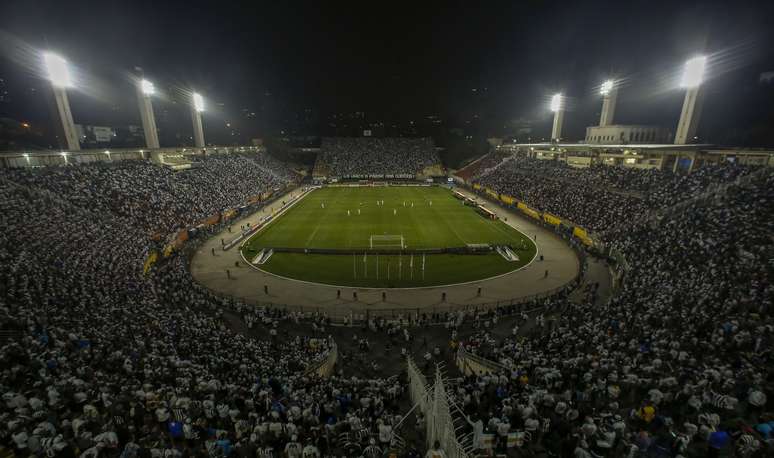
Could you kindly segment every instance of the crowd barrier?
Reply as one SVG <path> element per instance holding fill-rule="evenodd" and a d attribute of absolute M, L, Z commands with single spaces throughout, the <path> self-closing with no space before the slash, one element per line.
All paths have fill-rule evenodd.
<path fill-rule="evenodd" d="M 395 256 L 399 255 L 426 254 L 485 254 L 490 253 L 495 249 L 489 245 L 477 245 L 475 246 L 449 247 L 443 248 L 371 248 L 367 247 L 353 248 L 336 248 L 270 247 L 276 253 L 292 253 L 315 254 L 346 255 L 361 255 L 365 253 L 369 255 L 391 255 Z"/>
<path fill-rule="evenodd" d="M 451 412 L 447 391 L 443 381 L 441 371 L 436 367 L 434 385 L 428 385 L 425 377 L 418 368 L 410 356 L 407 359 L 407 370 L 409 382 L 409 389 L 413 403 L 417 405 L 424 415 L 426 420 L 426 439 L 428 448 L 438 441 L 447 458 L 468 458 L 473 456 L 472 445 L 464 444 L 457 436 L 453 418 Z"/>
<path fill-rule="evenodd" d="M 460 371 L 466 376 L 471 375 L 495 374 L 510 371 L 507 367 L 501 364 L 468 352 L 460 345 L 455 357 L 455 362 Z"/>
<path fill-rule="evenodd" d="M 329 378 L 332 374 L 338 358 L 338 354 L 337 345 L 333 342 L 328 354 L 323 360 L 306 369 L 304 373 L 305 376 L 315 376 L 322 379 Z"/>
<path fill-rule="evenodd" d="M 339 307 L 334 308 L 327 306 L 306 306 L 264 301 L 255 301 L 254 306 L 269 309 L 277 309 L 300 314 L 308 317 L 323 316 L 327 318 L 335 325 L 360 326 L 366 326 L 371 319 L 383 319 L 394 322 L 402 322 L 406 324 L 416 324 L 421 321 L 433 325 L 444 325 L 453 314 L 474 315 L 498 310 L 502 316 L 516 315 L 535 311 L 544 308 L 537 303 L 542 299 L 546 299 L 555 295 L 572 291 L 580 281 L 581 272 L 573 280 L 564 285 L 544 292 L 512 299 L 472 304 L 452 304 L 436 305 L 418 308 L 366 308 L 363 303 L 354 303 L 353 308 Z M 228 297 L 234 301 L 239 301 L 239 297 L 224 294 L 220 292 L 211 290 L 213 294 Z"/>

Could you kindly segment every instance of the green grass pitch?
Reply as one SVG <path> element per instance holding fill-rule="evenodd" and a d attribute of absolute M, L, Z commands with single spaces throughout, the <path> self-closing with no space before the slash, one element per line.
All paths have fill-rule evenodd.
<path fill-rule="evenodd" d="M 328 248 L 351 249 L 353 254 L 322 254 L 276 253 L 259 268 L 284 277 L 332 285 L 381 288 L 434 286 L 458 283 L 488 278 L 517 269 L 530 262 L 536 254 L 536 246 L 530 239 L 501 221 L 492 221 L 481 216 L 471 207 L 462 205 L 446 187 L 407 186 L 403 187 L 328 187 L 314 190 L 266 227 L 251 237 L 242 247 L 246 259 L 251 260 L 263 248 L 281 247 L 300 248 Z M 521 260 L 509 262 L 495 252 L 485 254 L 381 255 L 368 254 L 371 235 L 403 235 L 406 248 L 433 248 L 456 247 L 473 244 L 511 245 Z M 384 201 L 384 205 L 377 205 L 377 201 Z"/>

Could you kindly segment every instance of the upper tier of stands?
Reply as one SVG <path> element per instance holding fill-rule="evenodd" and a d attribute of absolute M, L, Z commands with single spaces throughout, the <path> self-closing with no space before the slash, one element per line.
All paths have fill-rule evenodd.
<path fill-rule="evenodd" d="M 354 137 L 352 138 L 323 138 L 314 173 L 317 176 L 344 177 L 393 176 L 408 177 L 412 178 L 429 168 L 440 169 L 441 162 L 431 138 L 386 138 Z"/>
<path fill-rule="evenodd" d="M 731 182 L 755 169 L 754 168 L 732 164 L 704 166 L 687 175 L 661 171 L 599 165 L 586 168 L 574 168 L 561 162 L 519 157 L 513 157 L 495 169 L 472 179 L 474 181 L 499 193 L 508 195 L 538 210 L 558 215 L 576 224 L 601 234 L 607 231 L 614 230 L 654 211 L 669 207 L 707 190 L 712 186 Z"/>

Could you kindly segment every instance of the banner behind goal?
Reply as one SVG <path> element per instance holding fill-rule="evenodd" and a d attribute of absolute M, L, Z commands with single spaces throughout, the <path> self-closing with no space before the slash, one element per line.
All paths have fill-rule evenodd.
<path fill-rule="evenodd" d="M 391 247 L 405 248 L 404 237 L 401 235 L 388 235 L 371 235 L 369 240 L 370 248 L 393 248 Z"/>

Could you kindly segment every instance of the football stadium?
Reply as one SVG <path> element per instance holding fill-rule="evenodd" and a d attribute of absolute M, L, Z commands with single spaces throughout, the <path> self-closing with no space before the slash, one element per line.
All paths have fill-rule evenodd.
<path fill-rule="evenodd" d="M 11 1 L 0 8 L 0 458 L 480 458 L 674 458 L 774 456 L 774 52 L 771 47 L 774 4 L 651 2 L 626 6 L 604 0 L 558 5 L 552 2 L 419 3 L 406 7 L 363 10 L 325 3 L 198 4 L 170 3 Z"/>

